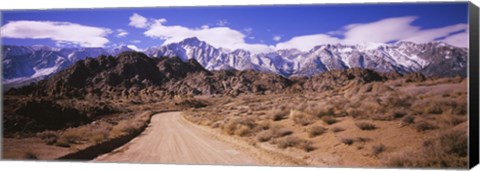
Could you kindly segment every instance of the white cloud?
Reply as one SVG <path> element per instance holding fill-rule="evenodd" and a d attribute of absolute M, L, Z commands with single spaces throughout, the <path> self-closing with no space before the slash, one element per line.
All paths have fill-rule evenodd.
<path fill-rule="evenodd" d="M 103 47 L 110 41 L 105 37 L 112 32 L 110 29 L 97 27 L 87 26 L 74 23 L 66 22 L 42 21 L 35 21 L 22 20 L 18 21 L 12 21 L 8 23 L 1 27 L 1 33 L 2 37 L 8 38 L 27 39 L 50 39 L 56 42 L 57 45 L 75 45 L 85 47 Z"/>
<path fill-rule="evenodd" d="M 139 40 L 131 40 L 131 43 L 137 44 L 142 42 Z"/>
<path fill-rule="evenodd" d="M 122 29 L 117 29 L 117 33 L 116 37 L 119 38 L 126 37 L 124 36 L 128 35 L 128 32 L 126 30 Z"/>
<path fill-rule="evenodd" d="M 391 41 L 400 40 L 404 38 L 412 36 L 412 34 L 416 33 L 420 28 L 409 24 L 417 18 L 412 16 L 405 17 L 389 18 L 370 23 L 354 24 L 347 25 L 345 28 L 346 29 L 344 43 L 350 44 L 373 43 L 382 43 Z"/>
<path fill-rule="evenodd" d="M 155 19 L 152 23 L 144 33 L 147 36 L 153 38 L 158 38 L 164 40 L 164 45 L 167 44 L 179 42 L 187 38 L 196 37 L 201 40 L 207 42 L 211 45 L 218 48 L 219 47 L 227 48 L 232 50 L 239 49 L 245 49 L 250 51 L 254 53 L 267 52 L 271 51 L 271 48 L 266 45 L 262 44 L 247 44 L 244 40 L 246 36 L 242 32 L 232 29 L 228 27 L 205 27 L 198 29 L 193 29 L 182 26 L 176 25 L 168 26 L 163 23 Z"/>
<path fill-rule="evenodd" d="M 148 20 L 144 17 L 136 13 L 134 13 L 130 18 L 129 17 L 130 21 L 129 25 L 134 27 L 141 28 L 146 28 L 148 26 L 147 22 Z"/>
<path fill-rule="evenodd" d="M 459 47 L 469 47 L 469 38 L 468 31 L 464 32 L 456 34 L 449 36 L 442 40 L 440 40 L 448 44 Z"/>
<path fill-rule="evenodd" d="M 246 28 L 244 28 L 243 31 L 248 35 L 250 35 L 252 33 L 253 29 L 254 28 L 248 27 Z"/>
<path fill-rule="evenodd" d="M 421 29 L 421 27 L 411 25 L 418 18 L 414 16 L 407 16 L 405 17 L 401 17 L 389 18 L 369 23 L 357 23 L 348 25 L 344 27 L 344 30 L 338 31 L 327 32 L 327 34 L 318 34 L 297 36 L 287 41 L 276 44 L 276 49 L 282 49 L 295 48 L 301 50 L 309 50 L 317 45 L 324 44 L 335 44 L 339 43 L 353 45 L 353 44 L 376 43 L 387 43 L 393 41 L 409 41 L 417 43 L 423 43 L 444 38 L 442 41 L 455 46 L 466 47 L 468 42 L 468 35 L 465 33 L 468 26 L 467 24 L 457 24 L 439 28 L 425 29 Z M 344 35 L 342 39 L 330 35 Z M 459 34 L 450 35 L 453 33 L 457 33 Z"/>
<path fill-rule="evenodd" d="M 274 35 L 272 39 L 277 42 L 281 40 L 282 36 L 278 35 Z"/>
<path fill-rule="evenodd" d="M 218 21 L 217 21 L 216 25 L 222 27 L 227 25 L 230 23 L 226 20 L 220 20 Z"/>
<path fill-rule="evenodd" d="M 314 35 L 310 35 L 293 37 L 293 38 L 287 41 L 279 43 L 276 44 L 275 48 L 278 49 L 290 49 L 294 48 L 303 51 L 307 51 L 318 45 L 323 44 L 334 44 L 339 43 L 342 41 L 340 39 L 323 34 L 318 34 Z"/>
<path fill-rule="evenodd" d="M 223 25 L 219 27 L 212 27 L 205 25 L 199 28 L 190 28 L 179 25 L 165 25 L 166 19 L 149 20 L 144 21 L 146 30 L 143 35 L 153 38 L 158 38 L 164 40 L 164 45 L 167 44 L 179 42 L 187 38 L 195 37 L 210 44 L 215 47 L 220 47 L 233 50 L 238 49 L 245 49 L 255 53 L 269 52 L 273 50 L 295 48 L 304 51 L 310 50 L 314 47 L 323 44 L 336 44 L 340 43 L 345 44 L 384 43 L 395 41 L 411 41 L 416 43 L 420 43 L 442 39 L 445 42 L 457 46 L 466 46 L 468 35 L 462 34 L 468 25 L 464 24 L 458 24 L 438 28 L 422 29 L 421 27 L 412 25 L 412 22 L 418 18 L 414 16 L 407 16 L 403 17 L 388 18 L 368 23 L 355 23 L 344 26 L 342 30 L 338 30 L 319 34 L 303 35 L 292 37 L 291 39 L 280 42 L 284 37 L 276 35 L 272 39 L 279 42 L 270 46 L 265 44 L 261 39 L 259 44 L 247 44 L 244 39 L 255 39 L 247 34 L 253 29 L 249 28 L 242 29 L 241 31 L 223 26 L 229 23 L 225 20 L 221 20 L 216 25 Z M 146 18 L 137 14 L 139 18 Z"/>
<path fill-rule="evenodd" d="M 419 31 L 414 34 L 410 37 L 403 39 L 403 40 L 415 42 L 419 43 L 423 43 L 428 42 L 434 40 L 438 38 L 449 36 L 452 33 L 464 30 L 468 28 L 468 24 L 457 24 L 455 25 L 454 25 L 438 28 Z"/>

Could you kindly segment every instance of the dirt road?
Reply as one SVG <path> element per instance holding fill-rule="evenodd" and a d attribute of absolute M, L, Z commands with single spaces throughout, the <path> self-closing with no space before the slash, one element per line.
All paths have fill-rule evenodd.
<path fill-rule="evenodd" d="M 158 114 L 153 116 L 150 125 L 142 134 L 123 146 L 117 149 L 112 152 L 98 157 L 93 161 L 112 162 L 145 163 L 163 163 L 186 164 L 218 164 L 241 165 L 256 165 L 255 160 L 247 154 L 237 150 L 231 145 L 216 139 L 208 132 L 201 129 L 189 123 L 181 118 L 181 112 L 169 112 Z"/>

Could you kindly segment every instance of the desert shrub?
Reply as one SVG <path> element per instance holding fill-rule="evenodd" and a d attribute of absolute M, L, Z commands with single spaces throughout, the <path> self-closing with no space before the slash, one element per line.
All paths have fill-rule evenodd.
<path fill-rule="evenodd" d="M 354 142 L 354 140 L 350 138 L 341 138 L 341 142 L 347 145 L 352 145 Z"/>
<path fill-rule="evenodd" d="M 283 137 L 276 140 L 277 147 L 283 149 L 290 147 L 293 147 L 304 150 L 304 151 L 309 152 L 315 150 L 315 147 L 314 147 L 312 142 L 304 139 L 298 138 L 300 137 L 292 136 L 291 135 L 289 136 Z"/>
<path fill-rule="evenodd" d="M 462 123 L 466 121 L 466 118 L 464 116 L 460 116 L 456 115 L 448 114 L 445 119 L 445 122 L 450 125 L 455 126 Z"/>
<path fill-rule="evenodd" d="M 451 154 L 456 155 L 462 157 L 466 157 L 468 154 L 468 138 L 466 133 L 462 131 L 458 131 L 454 130 L 453 131 L 449 131 L 440 135 L 437 139 L 432 142 L 428 142 L 423 145 L 428 149 L 433 151 L 438 150 L 440 150 L 448 154 Z"/>
<path fill-rule="evenodd" d="M 316 120 L 317 119 L 313 116 L 303 112 L 295 110 L 293 110 L 290 112 L 290 116 L 294 122 L 294 123 L 299 124 L 303 126 L 305 126 L 314 123 Z"/>
<path fill-rule="evenodd" d="M 293 131 L 287 128 L 283 127 L 279 125 L 274 125 L 276 126 L 272 126 L 271 131 L 272 129 L 273 137 L 277 138 L 279 137 L 283 137 L 289 135 L 293 133 Z"/>
<path fill-rule="evenodd" d="M 439 104 L 434 103 L 430 103 L 429 105 L 425 107 L 424 112 L 426 114 L 440 114 L 444 111 L 443 110 Z"/>
<path fill-rule="evenodd" d="M 257 123 L 255 129 L 259 131 L 264 130 L 270 129 L 271 125 L 271 122 L 267 120 L 262 120 L 258 122 Z"/>
<path fill-rule="evenodd" d="M 34 152 L 30 150 L 28 151 L 24 154 L 24 158 L 30 160 L 37 160 L 38 158 L 37 154 L 34 153 Z"/>
<path fill-rule="evenodd" d="M 325 128 L 317 125 L 315 125 L 310 127 L 309 127 L 307 131 L 308 132 L 308 136 L 311 137 L 315 137 L 324 133 L 326 130 Z"/>
<path fill-rule="evenodd" d="M 407 114 L 405 112 L 395 111 L 397 112 L 393 112 L 392 117 L 395 119 L 401 118 L 405 116 Z"/>
<path fill-rule="evenodd" d="M 407 115 L 409 116 L 404 116 L 401 121 L 403 124 L 413 124 L 415 121 L 415 117 L 411 115 Z"/>
<path fill-rule="evenodd" d="M 271 138 L 272 140 L 273 135 L 273 131 L 269 130 L 264 130 L 266 131 L 259 132 L 256 137 L 256 139 L 260 142 L 265 142 L 270 140 Z"/>
<path fill-rule="evenodd" d="M 238 125 L 238 126 L 234 132 L 234 134 L 242 137 L 248 135 L 250 132 L 251 128 L 249 126 L 245 125 Z"/>
<path fill-rule="evenodd" d="M 385 152 L 385 146 L 383 144 L 380 144 L 372 146 L 372 154 L 376 156 L 377 155 L 383 152 L 384 150 Z"/>
<path fill-rule="evenodd" d="M 449 108 L 449 113 L 453 114 L 454 115 L 467 115 L 467 109 L 468 111 L 467 102 L 464 100 L 468 98 L 464 97 L 463 98 L 462 100 L 458 100 L 453 102 L 450 109 Z"/>
<path fill-rule="evenodd" d="M 448 131 L 435 138 L 425 141 L 421 150 L 419 151 L 411 151 L 400 153 L 396 153 L 389 156 L 385 162 L 387 166 L 398 167 L 420 167 L 443 168 L 449 167 L 454 168 L 466 168 L 468 165 L 468 138 L 466 132 L 462 131 L 452 130 L 453 131 Z"/>
<path fill-rule="evenodd" d="M 280 109 L 274 109 L 269 112 L 269 113 L 271 117 L 272 120 L 275 121 L 279 121 L 285 119 L 287 119 L 289 114 L 289 111 Z"/>
<path fill-rule="evenodd" d="M 321 118 L 325 116 L 331 116 L 335 115 L 335 112 L 334 107 L 330 106 L 326 106 L 322 109 L 317 111 L 319 112 L 316 112 L 316 116 L 319 118 Z"/>
<path fill-rule="evenodd" d="M 52 145 L 52 144 L 56 143 L 56 142 L 58 138 L 57 132 L 53 131 L 42 131 L 44 132 L 37 133 L 37 137 L 38 137 L 44 141 L 47 145 Z"/>
<path fill-rule="evenodd" d="M 332 132 L 334 132 L 334 133 L 343 131 L 346 129 L 339 127 L 335 127 L 331 128 Z"/>
<path fill-rule="evenodd" d="M 428 122 L 425 121 L 421 121 L 419 122 L 415 125 L 415 129 L 419 132 L 423 132 L 429 130 L 435 129 L 438 128 L 434 125 Z"/>
<path fill-rule="evenodd" d="M 356 126 L 362 130 L 373 130 L 377 128 L 376 126 L 370 123 L 364 122 L 359 122 L 361 123 L 356 123 Z"/>
<path fill-rule="evenodd" d="M 348 108 L 346 111 L 348 115 L 354 118 L 358 118 L 365 112 L 361 110 L 356 108 Z"/>
<path fill-rule="evenodd" d="M 218 128 L 224 123 L 221 121 L 215 121 L 217 122 L 212 123 L 211 127 L 214 128 Z"/>
<path fill-rule="evenodd" d="M 331 116 L 324 116 L 322 119 L 326 124 L 330 125 L 338 122 L 338 120 Z"/>
<path fill-rule="evenodd" d="M 371 139 L 367 137 L 357 137 L 354 141 L 360 142 L 363 143 L 370 141 L 371 141 Z"/>
<path fill-rule="evenodd" d="M 234 119 L 229 121 L 225 124 L 221 126 L 221 129 L 226 133 L 229 135 L 233 135 L 244 136 L 250 135 L 251 132 L 250 132 L 256 125 L 256 124 L 253 119 L 249 118 L 236 118 Z"/>
<path fill-rule="evenodd" d="M 72 143 L 79 143 L 80 141 L 84 141 L 86 137 L 85 135 L 90 131 L 87 127 L 79 127 L 77 128 L 69 128 L 64 131 L 60 136 L 61 142 Z"/>
<path fill-rule="evenodd" d="M 194 108 L 200 108 L 208 106 L 208 103 L 202 100 L 193 98 L 194 97 L 186 97 L 176 96 L 173 98 L 174 104 L 181 107 Z"/>
<path fill-rule="evenodd" d="M 148 122 L 148 121 L 153 113 L 153 112 L 149 111 L 148 112 L 144 112 L 139 114 L 137 114 L 132 118 L 120 121 L 115 125 L 112 127 L 108 125 L 101 124 L 97 125 L 98 132 L 102 134 L 104 136 L 107 131 L 109 132 L 107 138 L 112 138 L 130 134 L 139 132 L 140 131 L 147 126 Z M 99 139 L 100 136 L 96 138 Z"/>
<path fill-rule="evenodd" d="M 116 125 L 112 128 L 111 132 L 111 136 L 113 137 L 117 137 L 123 135 L 134 133 L 141 125 L 141 124 L 137 122 L 133 122 L 129 120 L 122 120 Z"/>

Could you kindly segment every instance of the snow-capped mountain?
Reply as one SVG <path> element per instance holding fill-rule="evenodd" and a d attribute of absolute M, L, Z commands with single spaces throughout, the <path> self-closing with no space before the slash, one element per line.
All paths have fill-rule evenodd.
<path fill-rule="evenodd" d="M 3 76 L 2 81 L 5 88 L 21 86 L 46 78 L 46 77 L 62 70 L 80 60 L 84 59 L 87 57 L 96 57 L 102 55 L 108 55 L 113 53 L 102 48 L 53 48 L 46 46 L 39 46 L 2 46 L 2 54 Z"/>
<path fill-rule="evenodd" d="M 244 70 L 249 69 L 273 72 L 286 77 L 295 76 L 309 76 L 323 72 L 336 69 L 359 68 L 367 68 L 382 72 L 396 71 L 400 73 L 418 72 L 422 72 L 427 75 L 452 76 L 457 75 L 466 76 L 467 49 L 455 47 L 441 42 L 433 42 L 421 44 L 417 44 L 410 42 L 399 42 L 392 44 L 368 44 L 354 45 L 330 44 L 317 46 L 307 52 L 303 52 L 295 49 L 286 49 L 268 53 L 254 54 L 244 50 L 229 51 L 224 49 L 218 49 L 196 38 L 189 38 L 181 42 L 171 44 L 157 48 L 149 48 L 145 52 L 148 56 L 155 57 L 160 57 L 165 56 L 172 57 L 177 56 L 184 60 L 191 59 L 195 59 L 208 70 L 214 70 L 231 69 Z M 430 71 L 435 68 L 440 71 L 452 71 L 451 73 L 447 72 L 438 73 Z M 441 65 L 446 67 L 437 68 Z"/>
<path fill-rule="evenodd" d="M 319 45 L 306 52 L 293 49 L 284 49 L 268 53 L 254 54 L 248 51 L 240 49 L 232 51 L 227 49 L 213 47 L 207 43 L 196 38 L 189 38 L 180 42 L 158 47 L 147 48 L 144 53 L 151 57 L 178 57 L 184 61 L 195 58 L 206 70 L 226 70 L 230 69 L 243 70 L 255 70 L 275 73 L 285 77 L 298 76 L 309 76 L 331 70 L 353 68 L 367 68 L 382 72 L 396 71 L 400 73 L 420 72 L 426 75 L 453 76 L 466 76 L 467 70 L 467 54 L 468 49 L 455 47 L 441 42 L 434 42 L 419 44 L 408 42 L 399 42 L 391 44 L 369 44 L 351 45 L 333 44 Z M 53 48 L 46 46 L 2 46 L 3 81 L 4 87 L 15 86 L 20 86 L 31 82 L 40 80 L 61 70 L 86 57 L 96 57 L 102 55 L 116 55 L 124 51 L 132 51 L 126 46 L 120 46 L 112 49 L 96 48 Z"/>

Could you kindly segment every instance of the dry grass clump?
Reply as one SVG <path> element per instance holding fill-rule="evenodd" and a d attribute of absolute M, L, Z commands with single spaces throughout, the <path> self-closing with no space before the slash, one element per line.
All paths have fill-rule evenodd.
<path fill-rule="evenodd" d="M 330 105 L 325 105 L 327 106 L 321 106 L 323 107 L 317 106 L 311 106 L 304 108 L 298 110 L 300 110 L 304 112 L 317 117 L 317 118 L 321 118 L 325 116 L 333 116 L 335 114 L 334 109 L 334 107 Z"/>
<path fill-rule="evenodd" d="M 58 136 L 57 132 L 53 131 L 51 131 L 47 130 L 49 131 L 44 131 L 36 134 L 37 136 L 38 137 L 44 141 L 47 145 L 52 145 L 56 143 L 58 138 Z"/>
<path fill-rule="evenodd" d="M 345 129 L 340 127 L 333 127 L 332 129 L 331 127 L 331 131 L 335 133 L 345 131 Z"/>
<path fill-rule="evenodd" d="M 276 143 L 278 148 L 284 149 L 290 147 L 292 147 L 300 149 L 305 151 L 308 152 L 315 150 L 316 148 L 314 147 L 312 142 L 308 140 L 302 139 L 298 137 L 290 135 L 290 136 L 283 137 L 276 140 L 275 143 Z"/>
<path fill-rule="evenodd" d="M 283 137 L 291 134 L 294 132 L 291 129 L 283 127 L 279 125 L 274 125 L 270 130 L 272 131 L 273 137 L 277 138 L 279 137 Z"/>
<path fill-rule="evenodd" d="M 352 145 L 354 142 L 355 141 L 351 138 L 341 138 L 341 142 L 347 145 Z"/>
<path fill-rule="evenodd" d="M 404 116 L 401 121 L 401 123 L 406 125 L 413 124 L 415 121 L 415 117 L 411 115 L 407 115 L 409 116 Z"/>
<path fill-rule="evenodd" d="M 256 139 L 260 142 L 265 142 L 270 140 L 270 138 L 271 140 L 273 136 L 273 132 L 270 130 L 264 130 L 266 131 L 259 132 L 256 137 Z"/>
<path fill-rule="evenodd" d="M 148 121 L 153 113 L 151 112 L 144 112 L 140 114 L 139 114 L 132 118 L 128 120 L 124 120 L 120 121 L 117 125 L 113 126 L 113 127 L 110 132 L 108 137 L 116 137 L 128 134 L 136 133 L 144 128 L 148 125 Z"/>
<path fill-rule="evenodd" d="M 270 127 L 270 129 L 265 130 L 261 131 L 256 135 L 256 139 L 260 142 L 265 142 L 275 138 L 285 137 L 284 136 L 290 135 L 294 132 L 293 131 L 289 129 L 279 125 L 274 125 Z"/>
<path fill-rule="evenodd" d="M 416 124 L 415 125 L 415 129 L 419 132 L 423 132 L 428 130 L 432 130 L 437 128 L 436 126 L 426 121 L 421 121 Z"/>
<path fill-rule="evenodd" d="M 331 125 L 338 122 L 338 120 L 331 116 L 326 116 L 322 117 L 322 119 L 326 124 Z"/>
<path fill-rule="evenodd" d="M 372 146 L 372 155 L 376 156 L 385 151 L 385 147 L 386 149 L 385 145 L 381 144 L 376 145 Z"/>
<path fill-rule="evenodd" d="M 307 129 L 308 135 L 310 138 L 315 137 L 322 134 L 326 132 L 326 128 L 316 125 L 312 126 Z"/>
<path fill-rule="evenodd" d="M 114 125 L 111 123 L 103 121 L 96 121 L 89 124 L 78 127 L 72 128 L 68 128 L 58 135 L 55 145 L 63 147 L 69 147 L 73 144 L 97 144 L 105 141 L 109 139 L 118 137 L 124 135 L 134 133 L 142 130 L 142 128 L 146 127 L 152 112 L 143 112 L 129 119 L 123 120 Z"/>
<path fill-rule="evenodd" d="M 89 143 L 93 143 L 93 144 L 101 142 L 107 139 L 108 139 L 111 129 L 112 131 L 112 126 L 107 123 L 103 122 L 101 123 L 95 124 L 91 124 L 79 127 L 73 128 L 69 128 L 62 132 L 59 137 L 56 143 L 56 145 L 61 146 L 71 146 L 71 144 Z"/>
<path fill-rule="evenodd" d="M 37 160 L 38 158 L 37 154 L 32 151 L 34 150 L 29 149 L 31 150 L 29 150 L 24 154 L 23 158 L 29 160 Z"/>
<path fill-rule="evenodd" d="M 462 131 L 453 130 L 442 134 L 439 136 L 433 139 L 425 141 L 421 150 L 419 151 L 412 151 L 399 153 L 395 153 L 391 155 L 387 158 L 385 162 L 388 166 L 395 167 L 421 167 L 444 168 L 448 167 L 453 168 L 466 168 L 468 165 L 468 138 L 466 132 Z"/>
<path fill-rule="evenodd" d="M 176 105 L 181 107 L 190 108 L 200 108 L 208 106 L 208 103 L 202 100 L 191 97 L 174 96 L 173 100 L 175 104 Z"/>
<path fill-rule="evenodd" d="M 270 116 L 273 121 L 279 121 L 285 119 L 287 119 L 289 115 L 289 111 L 282 109 L 284 110 L 280 109 L 274 109 L 269 112 L 269 114 Z"/>
<path fill-rule="evenodd" d="M 366 122 L 358 122 L 360 123 L 356 123 L 355 125 L 362 130 L 373 130 L 377 128 L 376 126 L 370 123 Z"/>
<path fill-rule="evenodd" d="M 451 126 L 455 126 L 464 122 L 468 120 L 467 119 L 465 116 L 461 116 L 449 114 L 445 114 L 447 115 L 444 115 L 442 119 L 444 123 L 445 123 Z"/>
<path fill-rule="evenodd" d="M 295 110 L 293 110 L 290 112 L 290 116 L 294 123 L 304 126 L 306 126 L 315 122 L 317 118 L 304 112 L 299 111 Z"/>
<path fill-rule="evenodd" d="M 222 131 L 223 131 L 229 135 L 237 135 L 243 137 L 241 136 L 246 136 L 250 135 L 251 131 L 256 125 L 255 121 L 253 119 L 249 118 L 235 118 L 225 123 L 225 124 L 221 126 Z"/>
<path fill-rule="evenodd" d="M 439 105 L 434 103 L 430 103 L 430 105 L 426 106 L 424 110 L 424 113 L 427 114 L 439 114 L 443 113 L 443 109 Z"/>

